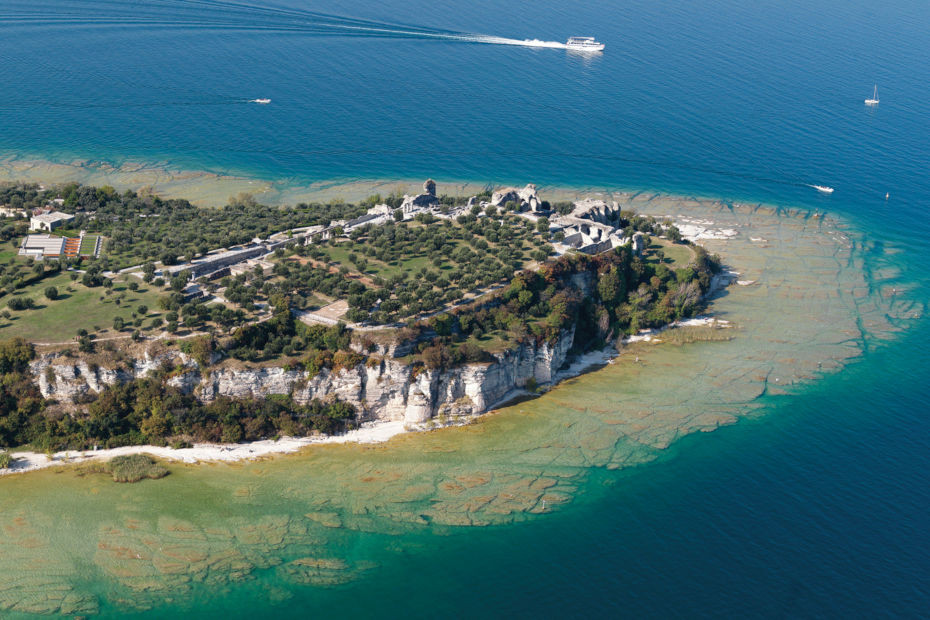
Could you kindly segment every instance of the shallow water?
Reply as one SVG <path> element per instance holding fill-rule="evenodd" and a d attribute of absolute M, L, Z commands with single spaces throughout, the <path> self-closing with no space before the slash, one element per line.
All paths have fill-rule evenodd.
<path fill-rule="evenodd" d="M 194 467 L 171 464 L 172 475 L 163 480 L 124 487 L 99 477 L 77 477 L 73 470 L 5 478 L 0 520 L 7 532 L 0 558 L 0 600 L 18 610 L 76 612 L 186 608 L 212 611 L 234 583 L 236 595 L 252 602 L 301 596 L 304 588 L 345 584 L 390 571 L 394 555 L 428 547 L 434 536 L 457 535 L 460 528 L 532 521 L 541 515 L 562 511 L 581 495 L 597 494 L 602 470 L 622 469 L 652 461 L 679 438 L 755 415 L 772 395 L 784 394 L 876 346 L 920 317 L 923 308 L 901 297 L 887 297 L 890 281 L 899 275 L 872 242 L 832 219 L 756 206 L 674 200 L 659 196 L 633 199 L 639 212 L 676 215 L 684 210 L 697 221 L 738 232 L 732 239 L 705 242 L 753 285 L 733 285 L 713 302 L 713 314 L 733 322 L 732 340 L 679 345 L 648 343 L 630 344 L 610 366 L 565 382 L 540 398 L 503 409 L 470 426 L 402 436 L 379 446 L 322 446 L 300 455 L 256 463 Z"/>
<path fill-rule="evenodd" d="M 392 191 L 397 179 L 438 178 L 441 192 L 461 193 L 465 183 L 524 183 L 593 193 L 629 189 L 617 197 L 653 214 L 687 215 L 741 231 L 733 240 L 707 242 L 754 286 L 732 287 L 712 305 L 715 313 L 736 324 L 730 341 L 634 347 L 609 366 L 463 428 L 398 438 L 383 446 L 325 447 L 268 462 L 197 467 L 173 465 L 170 477 L 129 487 L 52 471 L 0 479 L 0 607 L 155 617 L 276 615 L 537 616 L 558 614 L 649 617 L 922 616 L 930 605 L 927 454 L 930 443 L 926 309 L 928 227 L 928 13 L 922 1 L 683 2 L 480 2 L 340 0 L 314 8 L 325 13 L 448 30 L 551 40 L 590 32 L 609 45 L 602 57 L 409 37 L 338 37 L 250 28 L 271 23 L 248 9 L 165 0 L 145 6 L 172 23 L 112 23 L 139 6 L 86 0 L 8 1 L 0 5 L 0 79 L 10 86 L 0 104 L 0 176 L 151 186 L 209 204 L 257 187 L 272 202 Z M 641 188 L 727 199 L 711 205 L 667 200 Z M 84 12 L 88 23 L 51 23 L 50 17 Z M 861 104 L 875 82 L 882 102 L 872 110 Z M 17 11 L 41 16 L 29 25 L 8 20 Z M 206 18 L 239 21 L 224 29 L 202 23 Z M 268 107 L 243 102 L 260 95 L 274 99 Z M 837 187 L 828 198 L 807 183 Z"/>

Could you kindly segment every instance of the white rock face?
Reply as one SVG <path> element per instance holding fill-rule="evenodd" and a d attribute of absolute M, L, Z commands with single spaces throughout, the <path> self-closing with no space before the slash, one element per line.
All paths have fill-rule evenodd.
<path fill-rule="evenodd" d="M 476 415 L 486 411 L 533 378 L 540 385 L 551 383 L 559 369 L 564 365 L 574 340 L 574 330 L 566 330 L 552 343 L 530 341 L 497 355 L 492 362 L 465 365 L 445 370 L 418 369 L 389 358 L 337 372 L 325 369 L 311 378 L 304 370 L 275 367 L 248 369 L 220 369 L 201 374 L 195 362 L 175 353 L 135 361 L 132 371 L 91 368 L 84 362 L 51 354 L 33 362 L 32 369 L 43 396 L 65 402 L 90 392 L 98 393 L 107 386 L 141 377 L 167 362 L 172 366 L 182 366 L 184 371 L 170 377 L 166 383 L 198 396 L 202 401 L 210 401 L 223 396 L 235 398 L 263 398 L 272 394 L 289 395 L 299 404 L 336 399 L 354 404 L 363 420 L 402 421 L 413 424 L 423 423 L 439 415 Z"/>
<path fill-rule="evenodd" d="M 500 206 L 512 201 L 520 205 L 521 209 L 528 209 L 534 212 L 541 210 L 541 201 L 538 197 L 535 184 L 529 184 L 521 189 L 514 187 L 506 187 L 492 193 L 491 204 L 495 206 Z"/>
<path fill-rule="evenodd" d="M 110 369 L 88 364 L 85 360 L 78 358 L 70 358 L 60 354 L 52 354 L 41 357 L 30 364 L 31 373 L 36 377 L 42 396 L 64 402 L 71 402 L 89 392 L 99 393 L 108 386 L 144 377 L 166 364 L 196 370 L 197 364 L 182 353 L 172 352 L 151 357 L 147 351 L 143 358 L 133 360 L 132 368 L 120 368 Z"/>

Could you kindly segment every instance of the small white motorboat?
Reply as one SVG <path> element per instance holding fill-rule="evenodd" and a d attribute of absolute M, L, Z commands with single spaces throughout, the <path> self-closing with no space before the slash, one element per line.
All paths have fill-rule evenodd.
<path fill-rule="evenodd" d="M 865 99 L 864 103 L 869 106 L 874 106 L 879 104 L 879 100 L 877 96 L 877 85 L 874 85 L 873 92 L 873 98 Z"/>
<path fill-rule="evenodd" d="M 271 99 L 267 98 L 257 98 L 259 99 L 254 99 L 249 102 L 251 102 L 259 104 L 269 104 L 271 103 Z"/>
<path fill-rule="evenodd" d="M 813 188 L 822 193 L 828 194 L 832 194 L 834 192 L 834 188 L 826 186 L 818 185 L 809 185 Z"/>

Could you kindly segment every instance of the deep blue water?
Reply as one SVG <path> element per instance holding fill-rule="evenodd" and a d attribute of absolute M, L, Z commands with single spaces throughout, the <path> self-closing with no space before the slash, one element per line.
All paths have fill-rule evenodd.
<path fill-rule="evenodd" d="M 381 601 L 381 607 L 417 617 L 431 617 L 440 609 L 459 617 L 618 617 L 641 618 L 700 617 L 833 618 L 926 617 L 930 606 L 930 550 L 927 458 L 930 442 L 926 403 L 930 400 L 930 357 L 924 345 L 930 330 L 922 327 L 908 342 L 867 355 L 854 365 L 807 390 L 803 396 L 767 399 L 772 411 L 762 419 L 681 440 L 664 461 L 618 475 L 603 474 L 604 492 L 566 515 L 525 526 L 466 532 L 450 539 L 437 539 L 433 553 L 412 553 L 392 562 L 389 570 L 339 591 L 310 591 L 285 614 L 297 618 L 308 608 L 324 615 L 364 616 L 374 607 L 359 600 Z"/>
<path fill-rule="evenodd" d="M 898 250 L 901 283 L 925 303 L 930 167 L 930 7 L 926 2 L 673 0 L 614 2 L 396 0 L 289 3 L 292 7 L 367 20 L 363 27 L 411 32 L 389 24 L 415 24 L 424 35 L 374 36 L 341 19 L 258 11 L 264 1 L 239 7 L 176 0 L 142 3 L 0 0 L 0 152 L 52 158 L 134 159 L 301 182 L 334 178 L 433 178 L 645 189 L 810 207 L 841 214 Z M 319 613 L 349 615 L 360 597 L 383 597 L 395 615 L 519 616 L 578 615 L 649 617 L 725 616 L 810 617 L 926 616 L 930 605 L 930 506 L 927 326 L 922 324 L 890 346 L 869 352 L 851 367 L 789 398 L 773 400 L 765 418 L 680 441 L 662 462 L 605 479 L 605 490 L 561 515 L 523 527 L 499 528 L 436 540 L 435 552 L 409 554 L 403 564 L 341 590 L 312 591 L 282 615 L 301 615 L 308 604 Z M 602 56 L 437 39 L 440 30 L 550 40 L 591 33 L 609 45 Z M 873 110 L 862 104 L 877 82 L 881 104 Z M 806 183 L 834 186 L 831 197 L 818 195 Z M 257 96 L 274 99 L 269 107 L 242 103 Z"/>

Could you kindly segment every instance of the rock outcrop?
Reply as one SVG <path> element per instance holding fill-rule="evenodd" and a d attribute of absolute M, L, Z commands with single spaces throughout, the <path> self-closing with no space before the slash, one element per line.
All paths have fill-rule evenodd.
<path fill-rule="evenodd" d="M 535 184 L 528 184 L 524 188 L 520 189 L 513 187 L 500 188 L 500 190 L 493 192 L 490 203 L 495 206 L 500 206 L 505 205 L 509 202 L 513 202 L 518 204 L 521 210 L 527 209 L 534 212 L 542 210 L 542 203 L 537 194 L 537 190 Z"/>
<path fill-rule="evenodd" d="M 198 368 L 196 363 L 181 352 L 169 352 L 151 356 L 147 351 L 142 358 L 132 360 L 132 364 L 113 368 L 105 368 L 82 359 L 55 353 L 43 356 L 29 364 L 31 371 L 35 377 L 43 396 L 63 402 L 72 402 L 91 392 L 98 393 L 108 386 L 147 376 L 152 372 L 163 367 L 184 369 L 188 371 Z"/>
<path fill-rule="evenodd" d="M 107 386 L 145 376 L 159 368 L 171 369 L 165 382 L 206 402 L 222 396 L 236 398 L 261 398 L 271 395 L 290 395 L 297 403 L 335 399 L 354 404 L 363 420 L 401 420 L 414 424 L 426 422 L 437 416 L 477 415 L 486 411 L 532 379 L 539 385 L 551 384 L 566 361 L 574 340 L 574 330 L 565 330 L 552 342 L 528 341 L 494 356 L 494 361 L 433 370 L 408 365 L 391 358 L 374 358 L 353 368 L 336 371 L 325 369 L 313 376 L 302 370 L 277 367 L 249 368 L 218 368 L 202 372 L 194 362 L 180 353 L 170 352 L 136 361 L 131 368 L 107 369 L 91 366 L 83 360 L 51 354 L 34 361 L 31 367 L 43 395 L 66 403 L 91 392 L 98 393 Z"/>
<path fill-rule="evenodd" d="M 620 208 L 615 201 L 611 205 L 600 199 L 586 198 L 573 203 L 573 209 L 569 217 L 590 220 L 602 224 L 611 225 L 615 225 L 620 213 Z"/>

